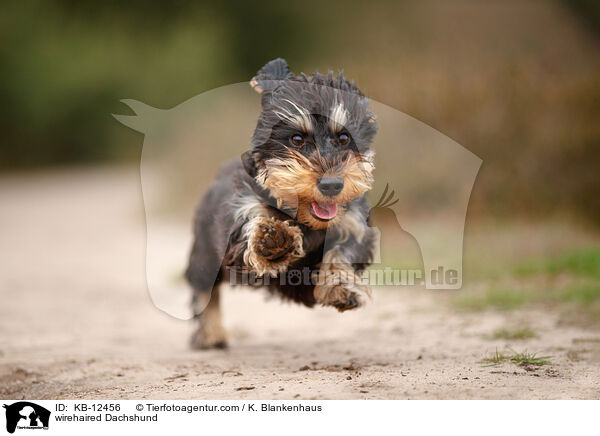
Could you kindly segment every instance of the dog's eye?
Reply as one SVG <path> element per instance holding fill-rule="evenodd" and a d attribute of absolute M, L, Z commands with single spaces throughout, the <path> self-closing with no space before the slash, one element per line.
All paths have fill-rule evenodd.
<path fill-rule="evenodd" d="M 339 135 L 338 138 L 340 145 L 346 145 L 349 143 L 350 139 L 349 135 L 343 133 Z"/>
<path fill-rule="evenodd" d="M 303 135 L 295 134 L 290 139 L 291 143 L 296 146 L 299 147 L 303 145 L 304 143 L 304 138 L 301 136 Z"/>

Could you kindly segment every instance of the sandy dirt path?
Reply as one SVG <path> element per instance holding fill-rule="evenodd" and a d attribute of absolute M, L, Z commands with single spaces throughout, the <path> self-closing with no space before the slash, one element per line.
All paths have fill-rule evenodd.
<path fill-rule="evenodd" d="M 109 398 L 139 399 L 475 399 L 600 399 L 600 333 L 562 325 L 551 312 L 525 312 L 461 314 L 450 309 L 441 293 L 389 288 L 376 290 L 373 302 L 363 310 L 343 314 L 327 309 L 310 310 L 273 300 L 267 302 L 262 291 L 226 290 L 224 294 L 225 323 L 231 335 L 231 348 L 226 351 L 192 352 L 186 347 L 191 325 L 163 314 L 152 305 L 145 289 L 144 266 L 145 226 L 137 168 L 116 168 L 4 177 L 0 181 L 0 397 L 8 399 Z M 552 365 L 533 370 L 508 363 L 485 368 L 480 359 L 507 345 L 552 356 Z M 520 342 L 485 339 L 496 328 L 522 324 L 525 319 L 540 337 Z"/>

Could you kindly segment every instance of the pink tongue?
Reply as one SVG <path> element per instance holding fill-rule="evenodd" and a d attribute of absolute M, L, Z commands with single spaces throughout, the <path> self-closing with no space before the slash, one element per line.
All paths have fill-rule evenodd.
<path fill-rule="evenodd" d="M 335 217 L 337 213 L 337 203 L 323 203 L 313 202 L 312 205 L 313 211 L 318 218 L 322 219 L 327 220 L 331 219 Z"/>

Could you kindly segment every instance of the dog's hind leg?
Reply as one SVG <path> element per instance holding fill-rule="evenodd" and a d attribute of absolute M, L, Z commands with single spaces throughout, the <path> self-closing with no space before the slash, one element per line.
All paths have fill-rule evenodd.
<path fill-rule="evenodd" d="M 222 324 L 222 319 L 220 307 L 220 284 L 216 283 L 211 292 L 201 292 L 195 291 L 193 296 L 192 305 L 194 313 L 195 329 L 192 335 L 190 344 L 193 349 L 227 348 L 227 338 L 226 331 Z"/>
<path fill-rule="evenodd" d="M 193 291 L 191 302 L 192 313 L 194 318 L 195 328 L 190 344 L 193 349 L 220 348 L 226 347 L 226 335 L 222 325 L 221 318 L 219 285 L 222 281 L 221 262 L 219 251 L 215 246 L 211 235 L 219 231 L 214 229 L 214 222 L 206 218 L 201 209 L 196 219 L 195 228 L 195 238 L 190 255 L 189 263 L 186 272 L 186 278 Z"/>

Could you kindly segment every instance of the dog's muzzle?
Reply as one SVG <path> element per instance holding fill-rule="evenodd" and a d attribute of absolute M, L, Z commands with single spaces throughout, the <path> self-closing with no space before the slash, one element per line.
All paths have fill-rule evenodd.
<path fill-rule="evenodd" d="M 342 190 L 344 186 L 344 179 L 337 177 L 323 177 L 318 180 L 317 186 L 319 190 L 324 196 L 333 197 L 339 194 Z"/>

